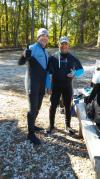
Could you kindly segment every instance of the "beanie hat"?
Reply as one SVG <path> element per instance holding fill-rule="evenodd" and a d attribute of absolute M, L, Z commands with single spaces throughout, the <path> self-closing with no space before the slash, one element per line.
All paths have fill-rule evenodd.
<path fill-rule="evenodd" d="M 59 41 L 61 43 L 69 43 L 69 41 L 68 37 L 64 36 L 62 36 Z"/>
<path fill-rule="evenodd" d="M 37 33 L 37 37 L 38 39 L 41 35 L 45 35 L 48 36 L 48 32 L 47 29 L 43 28 L 40 28 Z"/>

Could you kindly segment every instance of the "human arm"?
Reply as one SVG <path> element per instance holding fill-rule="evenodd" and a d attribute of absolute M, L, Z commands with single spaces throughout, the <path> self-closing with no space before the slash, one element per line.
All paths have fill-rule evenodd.
<path fill-rule="evenodd" d="M 74 76 L 76 77 L 80 77 L 84 75 L 84 70 L 82 66 L 82 65 L 79 60 L 75 58 L 75 63 Z"/>
<path fill-rule="evenodd" d="M 90 95 L 85 98 L 85 103 L 87 104 L 92 102 L 92 99 L 93 101 L 96 96 L 99 89 L 99 85 L 98 84 L 94 84 L 93 88 L 90 94 Z"/>
<path fill-rule="evenodd" d="M 51 93 L 52 89 L 51 91 L 52 79 L 52 75 L 48 74 L 50 73 L 48 72 L 46 77 L 46 81 L 45 88 L 48 94 L 52 94 Z"/>
<path fill-rule="evenodd" d="M 99 89 L 99 85 L 97 84 L 95 84 L 92 91 L 91 92 L 90 96 L 89 97 L 89 98 L 90 103 L 93 99 L 94 101 L 94 97 L 95 98 L 97 93 Z"/>
<path fill-rule="evenodd" d="M 18 61 L 18 65 L 23 65 L 28 61 L 30 60 L 31 56 L 31 49 L 30 51 L 29 46 L 27 46 L 27 50 L 26 48 Z"/>
<path fill-rule="evenodd" d="M 53 56 L 49 56 L 48 61 L 49 59 L 47 69 L 46 84 L 45 86 L 48 93 L 51 94 L 52 88 L 52 81 L 53 67 L 53 61 L 54 57 Z"/>
<path fill-rule="evenodd" d="M 66 68 L 69 68 L 69 74 L 68 72 L 67 77 L 72 77 L 70 78 L 76 77 L 80 77 L 84 74 L 84 70 L 80 62 L 76 57 L 69 53 L 68 53 L 67 57 L 68 61 L 68 67 Z"/>

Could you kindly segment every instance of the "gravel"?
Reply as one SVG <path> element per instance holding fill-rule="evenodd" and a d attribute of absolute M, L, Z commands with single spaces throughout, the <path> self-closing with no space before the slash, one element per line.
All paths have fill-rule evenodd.
<path fill-rule="evenodd" d="M 47 135 L 46 130 L 49 125 L 49 120 L 48 111 L 49 113 L 50 100 L 48 95 L 45 95 L 42 106 L 40 112 L 36 121 L 37 126 L 43 127 L 44 130 L 36 134 L 41 140 L 43 144 L 36 146 L 27 140 L 27 124 L 26 115 L 28 108 L 27 96 L 25 95 L 23 79 L 24 79 L 25 67 L 26 66 L 20 67 L 17 64 L 17 60 L 20 56 L 20 52 L 9 52 L 5 53 L 1 53 L 0 60 L 0 132 L 0 174 L 0 178 L 15 179 L 78 179 L 95 179 L 95 173 L 92 167 L 91 161 L 90 161 L 84 140 L 79 138 L 78 134 L 79 124 L 78 119 L 73 116 L 71 124 L 76 131 L 75 135 L 71 136 L 64 131 L 64 115 L 60 113 L 59 107 L 57 110 L 56 117 L 56 128 L 55 132 L 51 135 Z M 97 52 L 93 54 L 93 56 L 84 52 L 84 58 L 82 58 L 82 62 L 86 72 L 84 77 L 76 81 L 78 87 L 82 87 L 89 84 L 92 76 L 92 72 L 94 67 L 95 59 L 99 58 Z M 84 60 L 86 54 L 88 61 Z M 74 87 L 76 84 L 76 82 L 74 82 Z"/>

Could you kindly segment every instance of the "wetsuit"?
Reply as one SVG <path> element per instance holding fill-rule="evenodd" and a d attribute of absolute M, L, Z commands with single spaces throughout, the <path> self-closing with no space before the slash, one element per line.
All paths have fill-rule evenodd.
<path fill-rule="evenodd" d="M 28 73 L 27 80 L 27 89 L 29 100 L 29 110 L 27 116 L 28 124 L 28 128 L 29 136 L 33 135 L 34 131 L 35 131 L 34 126 L 35 128 L 35 121 L 42 103 L 43 97 L 45 93 L 45 85 L 47 73 L 48 55 L 47 51 L 44 49 L 42 47 L 39 43 L 35 43 L 35 44 L 29 46 L 29 48 L 31 51 L 31 57 L 29 61 L 28 62 L 28 68 L 27 75 Z"/>
<path fill-rule="evenodd" d="M 100 107 L 100 83 L 97 84 L 94 84 L 93 87 L 93 89 L 90 95 L 91 96 L 89 96 L 87 101 L 89 102 L 87 103 L 91 103 L 91 101 L 95 99 L 96 96 L 97 98 L 97 102 Z"/>
<path fill-rule="evenodd" d="M 81 76 L 83 73 L 83 68 L 79 60 L 74 57 L 74 56 L 69 53 L 63 54 L 58 52 L 53 55 L 49 57 L 49 63 L 48 67 L 49 71 L 52 75 L 52 87 L 51 104 L 49 113 L 50 125 L 51 129 L 54 128 L 54 124 L 56 109 L 59 104 L 60 98 L 61 94 L 62 95 L 63 101 L 65 108 L 65 112 L 66 120 L 65 118 L 66 123 L 66 127 L 70 127 L 71 115 L 71 103 L 73 91 L 72 88 L 72 78 L 68 77 L 67 78 L 67 74 L 71 73 L 71 70 L 73 70 L 75 76 Z"/>

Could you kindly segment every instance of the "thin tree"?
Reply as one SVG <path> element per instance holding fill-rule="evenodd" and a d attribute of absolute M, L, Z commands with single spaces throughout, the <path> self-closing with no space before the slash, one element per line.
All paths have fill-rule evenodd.
<path fill-rule="evenodd" d="M 6 37 L 6 44 L 8 44 L 8 9 L 6 0 L 4 2 L 5 11 L 6 23 L 5 33 Z"/>
<path fill-rule="evenodd" d="M 31 42 L 34 42 L 34 0 L 32 0 L 32 25 L 31 38 Z"/>
<path fill-rule="evenodd" d="M 63 36 L 62 35 L 63 23 L 64 14 L 65 8 L 66 7 L 65 4 L 66 4 L 65 0 L 63 0 L 62 3 L 62 9 L 60 22 L 60 30 L 59 37 Z"/>
<path fill-rule="evenodd" d="M 48 0 L 46 2 L 47 9 L 46 7 L 46 27 L 48 30 Z"/>
<path fill-rule="evenodd" d="M 27 0 L 26 3 L 26 9 L 25 7 L 26 13 L 26 44 L 30 43 L 29 42 L 29 0 Z"/>
<path fill-rule="evenodd" d="M 100 48 L 100 1 L 99 3 L 98 6 L 99 4 L 98 9 L 98 16 L 99 22 L 98 35 L 97 43 L 97 47 Z"/>
<path fill-rule="evenodd" d="M 20 22 L 21 8 L 21 2 L 23 1 L 19 0 L 18 3 L 18 10 L 15 15 L 16 19 L 14 29 L 14 46 L 16 47 L 18 44 L 18 38 L 19 28 Z"/>
<path fill-rule="evenodd" d="M 80 44 L 84 44 L 84 30 L 85 20 L 86 14 L 87 4 L 87 0 L 84 0 L 81 5 L 80 7 L 81 11 L 80 18 Z"/>

